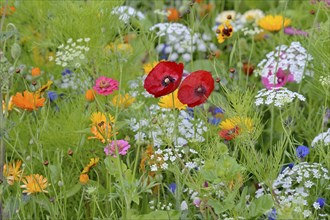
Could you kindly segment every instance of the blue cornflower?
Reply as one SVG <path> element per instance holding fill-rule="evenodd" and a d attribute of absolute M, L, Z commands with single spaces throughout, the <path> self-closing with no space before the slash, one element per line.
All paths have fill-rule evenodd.
<path fill-rule="evenodd" d="M 47 94 L 48 97 L 51 102 L 55 101 L 58 97 L 58 94 L 56 92 L 52 91 L 48 91 Z"/>
<path fill-rule="evenodd" d="M 213 117 L 209 118 L 208 122 L 214 125 L 218 125 L 221 121 L 222 117 L 223 119 L 224 110 L 222 108 L 216 107 L 210 107 L 208 111 L 212 114 Z"/>
<path fill-rule="evenodd" d="M 277 209 L 273 208 L 272 209 L 268 214 L 268 220 L 276 220 L 277 219 L 277 215 L 276 210 Z"/>
<path fill-rule="evenodd" d="M 309 153 L 309 148 L 305 146 L 301 145 L 303 146 L 298 146 L 296 149 L 296 153 L 298 158 L 302 159 L 306 157 Z"/>
<path fill-rule="evenodd" d="M 173 193 L 175 193 L 176 187 L 176 183 L 171 183 L 169 186 L 170 191 Z"/>
<path fill-rule="evenodd" d="M 324 198 L 319 198 L 315 201 L 320 205 L 320 208 L 324 207 L 326 199 Z"/>
<path fill-rule="evenodd" d="M 73 73 L 70 69 L 65 68 L 62 72 L 62 74 L 61 72 L 62 76 L 69 75 Z"/>

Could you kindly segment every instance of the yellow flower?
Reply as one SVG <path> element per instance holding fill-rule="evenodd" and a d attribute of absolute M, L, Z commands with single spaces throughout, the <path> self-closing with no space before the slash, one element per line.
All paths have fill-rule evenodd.
<path fill-rule="evenodd" d="M 7 108 L 8 112 L 12 110 L 14 105 L 12 101 L 12 97 L 14 96 L 11 96 L 8 103 L 8 110 Z M 6 103 L 5 100 L 2 100 L 2 106 L 3 114 L 5 114 L 6 107 Z"/>
<path fill-rule="evenodd" d="M 41 175 L 37 174 L 32 174 L 28 176 L 25 176 L 22 180 L 22 181 L 24 184 L 25 185 L 21 185 L 20 188 L 24 188 L 23 193 L 27 193 L 28 195 L 39 192 L 43 192 L 48 193 L 48 192 L 49 191 L 45 190 L 49 184 L 47 178 L 45 178 Z"/>
<path fill-rule="evenodd" d="M 237 126 L 240 130 L 240 133 L 244 131 L 252 132 L 253 128 L 252 119 L 248 117 L 243 118 L 239 117 L 235 117 L 224 120 L 220 124 L 220 128 L 223 130 L 231 130 L 236 128 Z"/>
<path fill-rule="evenodd" d="M 229 20 L 226 21 L 222 24 L 218 26 L 217 32 L 218 34 L 217 38 L 219 43 L 222 43 L 226 40 L 224 39 L 230 38 L 233 34 L 233 29 L 232 25 L 231 25 Z"/>
<path fill-rule="evenodd" d="M 129 94 L 125 94 L 124 96 L 120 94 L 113 97 L 115 98 L 112 99 L 112 103 L 116 106 L 123 108 L 126 108 L 130 106 L 135 100 L 135 98 L 130 96 Z"/>
<path fill-rule="evenodd" d="M 160 62 L 154 61 L 156 62 L 144 64 L 143 67 L 144 71 L 146 75 L 150 73 L 150 71 Z"/>
<path fill-rule="evenodd" d="M 112 115 L 108 114 L 108 119 L 107 117 L 104 113 L 100 112 L 94 112 L 91 117 L 92 125 L 99 126 L 108 122 L 108 123 L 111 122 L 109 123 L 114 123 L 115 121 L 114 117 Z"/>
<path fill-rule="evenodd" d="M 186 109 L 187 105 L 180 102 L 180 100 L 178 98 L 178 89 L 174 91 L 174 92 L 160 98 L 158 105 L 162 108 L 168 108 L 172 109 L 175 108 L 181 110 Z M 174 102 L 174 107 L 173 104 L 173 100 Z M 174 101 L 173 99 L 174 97 Z"/>
<path fill-rule="evenodd" d="M 133 47 L 129 44 L 125 43 L 121 43 L 117 44 L 111 43 L 112 44 L 108 44 L 104 49 L 104 50 L 107 55 L 111 53 L 111 52 L 125 54 L 129 54 L 133 53 Z"/>
<path fill-rule="evenodd" d="M 99 158 L 97 157 L 93 158 L 91 158 L 89 164 L 85 167 L 81 173 L 81 174 L 85 174 L 89 172 L 91 168 L 97 165 L 99 161 Z"/>
<path fill-rule="evenodd" d="M 45 85 L 42 85 L 36 92 L 35 90 L 35 95 L 40 96 L 42 96 L 45 91 L 48 90 L 53 83 L 53 81 L 49 80 L 48 81 Z"/>
<path fill-rule="evenodd" d="M 278 31 L 285 27 L 289 26 L 291 24 L 291 20 L 280 15 L 274 15 L 276 16 L 268 15 L 259 20 L 259 26 L 264 29 L 270 31 Z"/>
<path fill-rule="evenodd" d="M 91 133 L 95 135 L 87 138 L 90 139 L 97 139 L 101 140 L 102 143 L 105 143 L 105 141 L 110 141 L 110 137 L 113 136 L 114 133 L 113 132 L 112 125 L 115 121 L 114 117 L 109 114 L 107 119 L 106 115 L 100 112 L 96 112 L 92 114 L 91 119 L 92 122 Z M 117 131 L 116 134 L 118 133 Z"/>
<path fill-rule="evenodd" d="M 13 185 L 15 181 L 19 181 L 21 178 L 22 172 L 24 171 L 20 170 L 20 169 L 22 162 L 23 161 L 19 160 L 14 163 L 4 164 L 3 170 L 4 172 L 3 174 L 5 178 L 6 177 L 8 185 Z"/>

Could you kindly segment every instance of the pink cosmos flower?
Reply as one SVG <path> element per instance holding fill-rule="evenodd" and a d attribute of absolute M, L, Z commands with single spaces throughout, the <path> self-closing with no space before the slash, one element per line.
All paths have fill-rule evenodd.
<path fill-rule="evenodd" d="M 95 85 L 93 88 L 98 94 L 103 95 L 105 96 L 110 94 L 113 93 L 114 90 L 118 90 L 118 81 L 114 80 L 115 79 L 108 78 L 104 76 L 100 76 L 96 81 Z"/>
<path fill-rule="evenodd" d="M 267 89 L 278 88 L 285 86 L 286 83 L 289 82 L 293 82 L 294 80 L 294 75 L 290 73 L 291 72 L 287 73 L 280 68 L 279 68 L 277 72 L 276 71 L 276 76 L 275 80 L 274 77 L 270 70 L 268 77 L 262 77 L 262 82 Z"/>
<path fill-rule="evenodd" d="M 114 157 L 116 157 L 116 148 L 118 148 L 118 154 L 122 155 L 126 155 L 127 153 L 127 151 L 130 147 L 129 143 L 127 141 L 123 140 L 116 140 L 118 141 L 113 141 L 107 145 L 104 149 L 104 151 L 106 155 L 110 155 Z"/>

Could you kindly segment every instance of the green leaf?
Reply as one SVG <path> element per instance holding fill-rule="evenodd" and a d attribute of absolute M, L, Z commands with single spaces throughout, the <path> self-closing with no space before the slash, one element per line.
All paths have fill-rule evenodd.
<path fill-rule="evenodd" d="M 274 205 L 273 203 L 272 196 L 268 194 L 266 195 L 264 195 L 251 202 L 250 206 L 249 207 L 249 215 L 251 218 L 260 216 L 271 209 Z"/>
<path fill-rule="evenodd" d="M 191 72 L 198 70 L 204 70 L 212 72 L 213 68 L 211 61 L 206 59 L 202 59 L 204 60 L 198 60 L 191 62 L 190 62 L 185 66 L 185 70 L 186 69 Z"/>
<path fill-rule="evenodd" d="M 74 195 L 79 192 L 81 188 L 81 184 L 79 183 L 78 183 L 77 184 L 73 186 L 73 187 L 66 191 L 65 198 L 68 198 Z"/>

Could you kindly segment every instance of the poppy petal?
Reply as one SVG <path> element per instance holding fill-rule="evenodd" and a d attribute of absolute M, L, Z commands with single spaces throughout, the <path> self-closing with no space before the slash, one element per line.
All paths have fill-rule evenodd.
<path fill-rule="evenodd" d="M 163 61 L 159 63 L 150 71 L 144 82 L 144 87 L 147 91 L 148 92 L 156 97 L 160 97 L 168 94 L 171 93 L 177 89 L 182 79 L 183 72 L 183 68 L 184 68 L 182 63 L 176 64 L 178 63 L 167 61 Z"/>
<path fill-rule="evenodd" d="M 214 89 L 214 80 L 210 72 L 202 70 L 197 70 L 199 71 L 192 72 L 189 76 L 184 79 L 179 89 L 178 93 L 178 97 L 181 102 L 188 105 L 188 107 L 193 107 L 201 104 L 205 102 L 210 95 Z"/>

